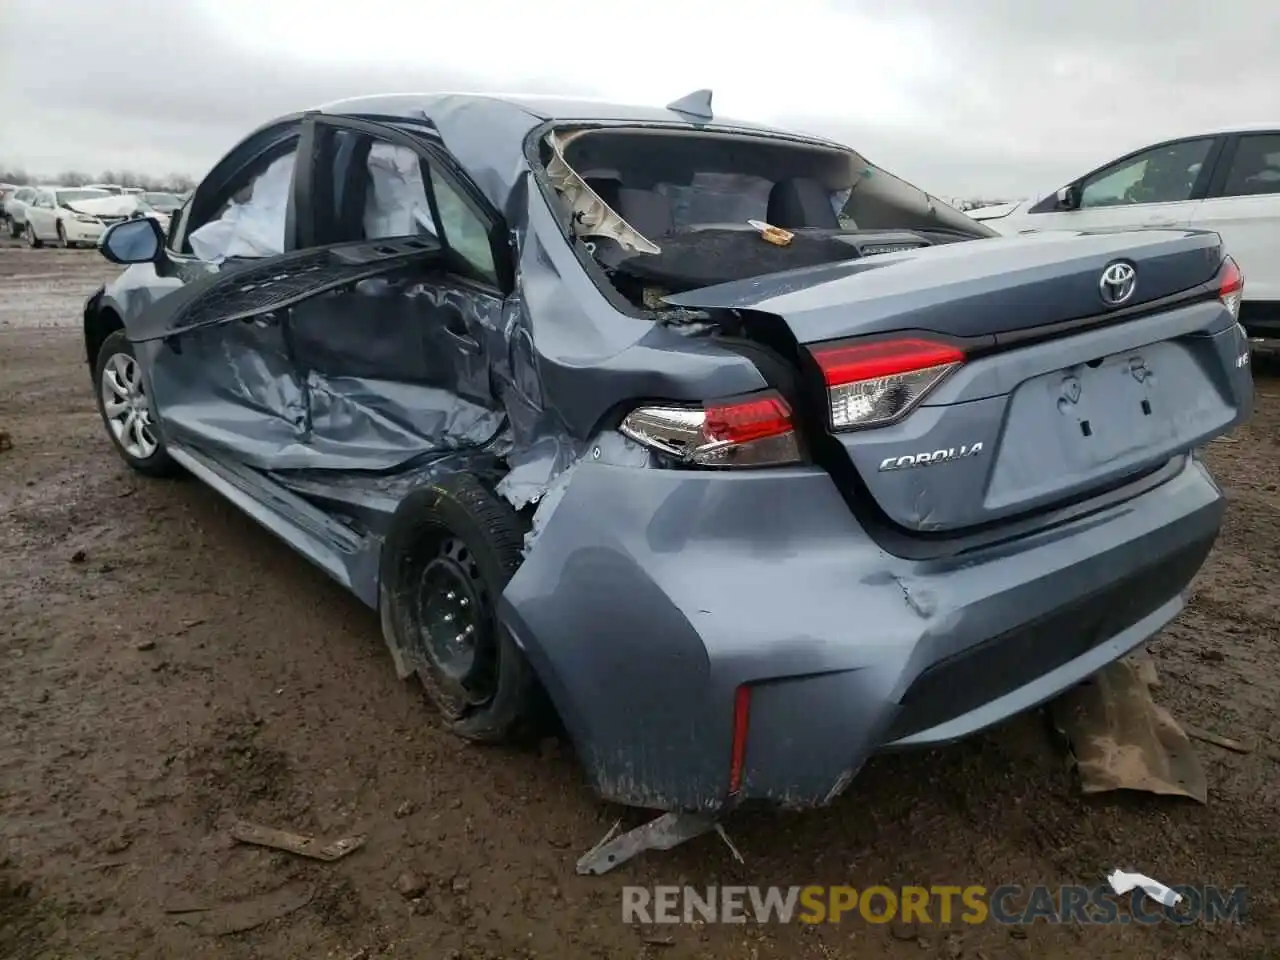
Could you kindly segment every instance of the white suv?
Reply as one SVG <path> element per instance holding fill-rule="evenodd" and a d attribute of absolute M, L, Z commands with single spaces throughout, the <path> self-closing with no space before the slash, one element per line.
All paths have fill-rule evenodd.
<path fill-rule="evenodd" d="M 1100 167 L 1042 199 L 973 210 L 968 215 L 1005 234 L 1053 230 L 1086 230 L 1144 227 L 1212 229 L 1221 235 L 1227 251 L 1242 268 L 1245 280 L 1241 321 L 1253 337 L 1280 337 L 1280 123 L 1198 134 L 1149 146 Z"/>

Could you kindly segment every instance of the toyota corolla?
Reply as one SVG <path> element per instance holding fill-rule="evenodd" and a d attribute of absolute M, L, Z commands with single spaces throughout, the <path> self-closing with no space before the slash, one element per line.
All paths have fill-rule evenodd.
<path fill-rule="evenodd" d="M 149 217 L 110 227 L 101 250 L 129 268 L 86 302 L 84 343 L 103 424 L 124 462 L 146 475 L 189 474 L 208 484 L 374 609 L 400 677 L 419 679 L 459 735 L 489 742 L 513 737 L 549 709 L 558 713 L 595 788 L 612 801 L 665 810 L 717 812 L 749 800 L 803 808 L 832 800 L 875 751 L 954 740 L 1053 697 L 1149 638 L 1171 620 L 1219 532 L 1225 501 L 1195 451 L 1248 416 L 1253 398 L 1245 337 L 1237 321 L 1243 278 L 1214 233 L 1179 229 L 1001 237 L 838 142 L 718 118 L 703 91 L 659 110 L 547 98 L 399 94 L 346 101 L 274 120 L 236 145 L 197 188 L 165 236 Z"/>

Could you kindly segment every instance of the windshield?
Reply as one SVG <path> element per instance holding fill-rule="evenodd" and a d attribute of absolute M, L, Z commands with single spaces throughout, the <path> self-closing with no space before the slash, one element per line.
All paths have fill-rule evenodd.
<path fill-rule="evenodd" d="M 64 190 L 57 191 L 57 202 L 60 206 L 79 201 L 99 199 L 112 196 L 107 190 L 85 188 L 84 189 Z"/>
<path fill-rule="evenodd" d="M 144 192 L 141 199 L 150 207 L 160 212 L 171 212 L 181 207 L 182 203 L 181 199 L 175 195 L 161 192 Z"/>

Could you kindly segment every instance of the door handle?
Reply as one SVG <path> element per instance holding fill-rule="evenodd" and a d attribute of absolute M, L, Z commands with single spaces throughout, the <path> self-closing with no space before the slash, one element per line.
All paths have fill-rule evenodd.
<path fill-rule="evenodd" d="M 467 330 L 463 319 L 456 315 L 450 315 L 445 322 L 444 331 L 463 351 L 470 353 L 479 352 L 480 346 L 478 342 Z"/>

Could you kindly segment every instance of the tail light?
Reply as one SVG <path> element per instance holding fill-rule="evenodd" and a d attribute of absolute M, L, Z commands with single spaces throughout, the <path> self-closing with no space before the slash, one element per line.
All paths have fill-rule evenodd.
<path fill-rule="evenodd" d="M 752 467 L 784 465 L 801 461 L 800 450 L 790 408 L 780 395 L 771 390 L 741 397 L 705 403 L 701 408 L 673 406 L 645 406 L 632 411 L 622 422 L 620 429 L 623 434 L 649 447 L 693 465 L 712 467 Z"/>
<path fill-rule="evenodd" d="M 832 429 L 841 430 L 889 424 L 902 418 L 964 361 L 964 352 L 949 344 L 925 338 L 902 338 L 868 343 L 846 342 L 814 346 L 810 349 L 826 382 Z"/>
<path fill-rule="evenodd" d="M 1219 299 L 1237 321 L 1239 318 L 1244 281 L 1243 274 L 1234 259 L 1229 256 L 1224 261 L 1217 277 L 1219 288 Z"/>

